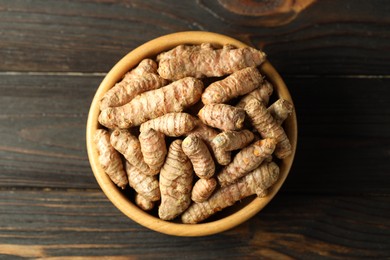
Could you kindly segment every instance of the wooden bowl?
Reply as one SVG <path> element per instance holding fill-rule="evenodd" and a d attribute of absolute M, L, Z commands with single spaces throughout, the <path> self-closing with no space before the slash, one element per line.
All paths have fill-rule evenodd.
<path fill-rule="evenodd" d="M 183 224 L 175 222 L 170 222 L 162 220 L 142 210 L 135 205 L 124 192 L 119 189 L 109 178 L 105 173 L 99 164 L 97 150 L 93 141 L 93 137 L 97 129 L 101 127 L 98 122 L 99 109 L 98 102 L 102 97 L 114 84 L 120 80 L 125 73 L 134 67 L 144 58 L 152 58 L 164 51 L 171 49 L 180 44 L 200 44 L 206 42 L 219 45 L 229 44 L 239 47 L 244 47 L 248 45 L 234 39 L 220 34 L 205 32 L 191 31 L 171 34 L 157 38 L 148 42 L 133 50 L 119 61 L 110 71 L 103 80 L 97 90 L 92 102 L 89 112 L 86 133 L 86 138 L 89 160 L 94 174 L 98 183 L 105 194 L 108 198 L 117 208 L 134 221 L 150 229 L 166 234 L 180 236 L 202 236 L 214 234 L 230 229 L 244 222 L 256 214 L 267 205 L 267 204 L 276 194 L 285 180 L 291 167 L 295 153 L 297 138 L 297 124 L 295 111 L 286 121 L 284 125 L 286 133 L 291 141 L 293 152 L 290 156 L 284 159 L 279 162 L 280 172 L 279 180 L 271 188 L 268 196 L 264 198 L 250 197 L 218 213 L 207 221 L 203 223 L 195 224 Z M 279 74 L 269 62 L 265 62 L 260 68 L 262 72 L 274 86 L 274 94 L 292 102 L 288 89 Z"/>

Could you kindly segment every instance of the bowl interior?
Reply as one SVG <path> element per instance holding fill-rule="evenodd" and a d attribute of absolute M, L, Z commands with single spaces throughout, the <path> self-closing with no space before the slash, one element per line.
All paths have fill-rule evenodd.
<path fill-rule="evenodd" d="M 198 224 L 186 224 L 164 221 L 138 208 L 129 198 L 127 194 L 119 189 L 111 181 L 99 164 L 97 152 L 93 139 L 95 132 L 100 126 L 98 122 L 99 109 L 98 102 L 101 98 L 115 83 L 119 81 L 126 72 L 133 68 L 144 58 L 153 58 L 158 54 L 173 48 L 178 45 L 183 44 L 199 44 L 207 42 L 217 45 L 231 44 L 237 47 L 245 47 L 247 45 L 235 39 L 219 34 L 207 32 L 181 32 L 167 35 L 157 38 L 146 43 L 135 49 L 120 60 L 110 71 L 103 80 L 97 90 L 92 102 L 89 112 L 86 133 L 86 138 L 89 161 L 95 177 L 98 183 L 110 201 L 121 211 L 131 219 L 148 228 L 166 234 L 181 236 L 199 236 L 215 234 L 229 229 L 238 225 L 247 220 L 260 211 L 276 194 L 285 180 L 291 167 L 295 153 L 297 138 L 297 124 L 295 110 L 284 123 L 284 129 L 291 142 L 293 153 L 288 157 L 277 162 L 280 168 L 280 174 L 279 179 L 270 190 L 268 196 L 264 198 L 259 198 L 252 196 L 212 217 L 206 222 Z M 268 61 L 260 66 L 260 70 L 274 86 L 274 93 L 283 98 L 292 102 L 292 100 L 288 90 L 280 76 Z"/>

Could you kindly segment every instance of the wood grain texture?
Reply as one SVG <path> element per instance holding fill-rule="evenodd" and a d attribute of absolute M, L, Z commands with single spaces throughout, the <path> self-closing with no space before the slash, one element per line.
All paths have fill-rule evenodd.
<path fill-rule="evenodd" d="M 101 259 L 157 258 L 174 259 L 184 258 L 287 259 L 390 259 L 390 199 L 389 195 L 390 149 L 390 51 L 390 6 L 387 0 L 269 1 L 242 0 L 256 8 L 247 9 L 235 4 L 241 0 L 189 1 L 66 0 L 62 1 L 28 0 L 0 0 L 0 259 L 50 258 L 55 259 L 84 259 L 88 257 Z M 208 237 L 186 238 L 168 236 L 151 231 L 131 221 L 116 209 L 100 190 L 90 169 L 85 148 L 85 126 L 90 102 L 104 74 L 124 55 L 146 41 L 168 33 L 189 30 L 205 30 L 225 34 L 264 50 L 272 63 L 285 80 L 295 102 L 299 126 L 298 148 L 292 170 L 280 192 L 263 211 L 245 223 L 229 231 Z M 294 10 L 294 3 L 308 3 Z"/>
<path fill-rule="evenodd" d="M 389 79 L 379 79 L 323 78 L 287 78 L 286 83 L 290 90 L 296 107 L 298 123 L 298 144 L 296 156 L 291 173 L 286 183 L 286 188 L 291 191 L 298 191 L 328 193 L 349 192 L 359 194 L 363 192 L 370 193 L 389 193 L 388 176 L 390 169 L 389 161 L 390 157 L 390 96 Z"/>
<path fill-rule="evenodd" d="M 41 75 L 21 75 L 0 75 L 0 167 L 1 171 L 0 178 L 1 186 L 21 187 L 25 186 L 34 187 L 79 187 L 86 188 L 97 187 L 90 169 L 85 146 L 85 126 L 90 103 L 100 81 L 102 77 L 90 76 L 63 76 Z"/>
<path fill-rule="evenodd" d="M 390 234 L 390 223 L 388 219 L 390 212 L 389 197 L 345 197 L 314 196 L 310 197 L 298 195 L 292 196 L 279 196 L 254 218 L 232 230 L 216 235 L 197 238 L 185 238 L 168 236 L 148 230 L 129 220 L 110 204 L 100 191 L 71 191 L 37 190 L 11 191 L 1 190 L 0 195 L 0 255 L 26 257 L 30 258 L 72 256 L 84 257 L 91 256 L 118 256 L 175 259 L 185 256 L 191 258 L 218 258 L 226 256 L 237 259 L 270 258 L 286 259 L 299 258 L 313 258 L 320 259 L 330 257 L 337 258 L 348 257 L 383 258 L 390 257 L 390 243 L 387 238 Z"/>
<path fill-rule="evenodd" d="M 389 18 L 390 6 L 386 0 L 376 0 L 372 1 L 356 0 L 343 1 L 337 0 L 315 2 L 299 13 L 295 19 L 287 24 L 274 27 L 267 27 L 260 25 L 263 17 L 240 15 L 226 8 L 219 1 L 155 1 L 102 1 L 94 0 L 84 1 L 0 0 L 0 45 L 1 71 L 67 71 L 106 72 L 124 55 L 142 43 L 168 33 L 191 30 L 206 30 L 228 35 L 265 50 L 276 69 L 285 74 L 381 74 L 388 74 L 390 56 Z"/>

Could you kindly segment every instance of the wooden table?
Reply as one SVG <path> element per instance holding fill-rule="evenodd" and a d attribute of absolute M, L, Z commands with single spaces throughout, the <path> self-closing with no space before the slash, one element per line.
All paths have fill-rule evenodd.
<path fill-rule="evenodd" d="M 205 1 L 150 1 L 80 0 L 76 1 L 0 0 L 0 255 L 6 259 L 10 256 L 31 258 L 50 257 L 114 257 L 211 258 L 267 259 L 384 258 L 390 258 L 390 6 L 388 0 L 275 1 L 286 3 L 282 6 L 265 4 L 261 1 Z M 264 50 L 272 63 L 284 78 L 294 99 L 299 123 L 299 143 L 295 162 L 286 183 L 273 201 L 260 213 L 242 225 L 221 234 L 206 237 L 190 238 L 173 237 L 151 231 L 128 219 L 109 202 L 96 183 L 88 162 L 85 144 L 85 127 L 89 106 L 95 91 L 106 72 L 124 55 L 142 43 L 161 35 L 184 30 L 206 30 L 228 35 Z"/>

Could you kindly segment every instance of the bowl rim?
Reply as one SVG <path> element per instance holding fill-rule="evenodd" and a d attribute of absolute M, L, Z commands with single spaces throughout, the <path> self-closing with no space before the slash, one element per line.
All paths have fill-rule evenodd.
<path fill-rule="evenodd" d="M 247 47 L 249 45 L 228 36 L 216 33 L 201 31 L 185 31 L 165 35 L 154 39 L 145 43 L 131 51 L 115 64 L 112 68 L 106 75 L 99 86 L 92 101 L 88 115 L 86 130 L 86 144 L 89 161 L 94 175 L 100 187 L 109 200 L 124 214 L 131 219 L 141 225 L 155 231 L 169 235 L 182 236 L 204 236 L 219 233 L 230 229 L 248 220 L 260 211 L 270 202 L 280 189 L 290 171 L 295 156 L 297 141 L 297 122 L 295 109 L 284 124 L 289 127 L 288 136 L 292 146 L 292 154 L 278 163 L 280 170 L 280 175 L 278 180 L 270 190 L 269 195 L 264 198 L 255 198 L 250 203 L 239 210 L 223 218 L 214 221 L 196 224 L 188 224 L 176 223 L 162 220 L 143 211 L 130 201 L 112 182 L 101 167 L 97 158 L 97 153 L 93 139 L 95 132 L 99 127 L 98 120 L 99 111 L 98 102 L 104 93 L 110 88 L 129 70 L 134 67 L 144 58 L 153 57 L 162 52 L 173 48 L 178 45 L 185 44 L 199 44 L 207 42 L 218 45 L 229 44 L 239 47 Z M 266 75 L 273 85 L 279 97 L 281 97 L 293 103 L 291 96 L 282 78 L 268 60 L 260 66 L 260 71 Z"/>

